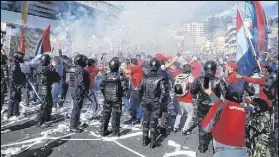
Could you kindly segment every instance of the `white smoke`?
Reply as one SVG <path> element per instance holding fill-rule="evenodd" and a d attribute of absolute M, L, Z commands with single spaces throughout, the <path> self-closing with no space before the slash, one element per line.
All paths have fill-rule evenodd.
<path fill-rule="evenodd" d="M 126 55 L 137 52 L 144 52 L 148 53 L 163 52 L 166 54 L 175 54 L 178 50 L 178 45 L 181 41 L 181 35 L 184 36 L 184 47 L 192 48 L 194 39 L 181 31 L 181 24 L 191 18 L 195 15 L 196 9 L 205 2 L 155 2 L 150 1 L 146 2 L 142 1 L 138 2 L 133 1 L 121 2 L 122 1 L 114 3 L 122 4 L 124 9 L 117 18 L 112 18 L 103 13 L 99 13 L 93 14 L 89 12 L 81 6 L 77 7 L 74 11 L 70 9 L 59 16 L 59 26 L 51 30 L 57 35 L 56 39 L 61 41 L 61 45 L 63 49 L 69 56 L 73 56 L 76 52 L 85 54 L 90 57 L 98 55 L 105 52 L 111 55 L 116 55 L 120 52 Z M 71 14 L 70 12 L 74 12 L 75 14 Z"/>

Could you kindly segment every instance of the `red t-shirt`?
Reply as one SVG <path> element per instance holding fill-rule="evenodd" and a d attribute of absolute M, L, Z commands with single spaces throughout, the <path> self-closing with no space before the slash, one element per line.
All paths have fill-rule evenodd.
<path fill-rule="evenodd" d="M 83 69 L 89 73 L 90 84 L 90 88 L 93 88 L 94 84 L 94 81 L 95 77 L 99 71 L 100 71 L 98 67 L 92 66 L 88 66 Z"/>
<path fill-rule="evenodd" d="M 243 106 L 237 103 L 229 101 L 225 102 L 223 102 L 219 101 L 213 105 L 207 115 L 204 119 L 202 123 L 202 126 L 206 132 L 212 132 L 213 138 L 218 142 L 225 145 L 239 147 L 244 147 L 245 145 L 245 131 L 246 113 Z M 218 115 L 219 119 L 217 117 Z"/>
<path fill-rule="evenodd" d="M 193 78 L 197 78 L 201 76 L 202 74 L 202 65 L 197 61 L 196 61 L 191 64 L 192 70 L 192 75 L 195 77 Z"/>
<path fill-rule="evenodd" d="M 249 83 L 255 84 L 259 84 L 260 85 L 259 98 L 260 98 L 266 101 L 270 108 L 272 108 L 272 100 L 268 99 L 267 95 L 263 92 L 264 87 L 265 83 L 265 78 L 253 78 L 245 76 L 244 75 L 243 80 Z"/>
<path fill-rule="evenodd" d="M 138 88 L 140 85 L 143 75 L 142 67 L 140 65 L 136 65 L 134 66 L 129 66 L 129 68 L 131 71 L 131 81 L 133 88 Z"/>
<path fill-rule="evenodd" d="M 181 69 L 177 68 L 171 72 L 172 77 L 175 77 L 182 73 Z"/>

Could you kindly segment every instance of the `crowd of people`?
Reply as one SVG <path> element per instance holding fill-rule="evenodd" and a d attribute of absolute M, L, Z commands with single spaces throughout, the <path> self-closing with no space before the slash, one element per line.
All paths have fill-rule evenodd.
<path fill-rule="evenodd" d="M 260 67 L 256 67 L 252 76 L 243 76 L 237 73 L 237 64 L 234 55 L 219 56 L 215 57 L 197 54 L 186 58 L 182 52 L 178 52 L 176 56 L 168 57 L 158 52 L 155 56 L 138 54 L 124 58 L 121 54 L 105 62 L 103 55 L 100 60 L 93 58 L 89 58 L 83 54 L 78 54 L 72 58 L 65 55 L 59 49 L 59 55 L 52 57 L 48 54 L 43 54 L 38 58 L 32 58 L 26 59 L 21 52 L 16 52 L 11 56 L 7 57 L 4 53 L 1 53 L 1 110 L 4 103 L 4 97 L 8 92 L 8 107 L 7 118 L 20 115 L 19 104 L 22 100 L 22 94 L 27 106 L 32 99 L 41 103 L 37 121 L 38 126 L 43 126 L 45 122 L 50 121 L 52 108 L 60 108 L 64 106 L 68 91 L 73 101 L 73 106 L 70 119 L 70 132 L 78 133 L 82 132 L 80 117 L 81 110 L 85 101 L 89 101 L 96 106 L 95 111 L 99 110 L 102 104 L 102 112 L 99 116 L 96 111 L 94 117 L 101 120 L 101 124 L 99 133 L 103 136 L 120 136 L 120 119 L 123 112 L 130 112 L 130 119 L 123 123 L 132 125 L 141 124 L 143 131 L 142 144 L 153 148 L 158 146 L 156 139 L 159 135 L 168 136 L 170 127 L 173 133 L 181 132 L 182 136 L 190 136 L 194 128 L 198 127 L 199 144 L 198 149 L 202 154 L 206 152 L 211 141 L 213 141 L 214 157 L 247 157 L 265 157 L 268 150 L 274 157 L 278 156 L 278 72 L 278 60 L 268 56 L 261 60 Z M 96 90 L 100 90 L 104 99 L 103 103 L 99 104 L 100 96 L 97 95 Z M 24 70 L 24 65 L 31 62 L 35 64 L 29 64 L 28 70 Z M 107 129 L 111 117 L 112 130 Z M 170 123 L 171 117 L 175 118 L 175 124 Z M 186 115 L 186 120 L 183 125 L 181 119 Z M 97 78 L 101 78 L 100 85 Z M 245 83 L 241 84 L 242 79 Z"/>

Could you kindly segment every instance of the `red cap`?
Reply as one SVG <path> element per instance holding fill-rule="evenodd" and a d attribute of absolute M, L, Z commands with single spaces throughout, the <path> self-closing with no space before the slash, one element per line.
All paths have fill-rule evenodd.
<path fill-rule="evenodd" d="M 166 57 L 162 54 L 161 53 L 157 53 L 155 56 L 155 58 L 159 60 L 160 61 L 164 61 L 168 60 L 167 57 Z"/>

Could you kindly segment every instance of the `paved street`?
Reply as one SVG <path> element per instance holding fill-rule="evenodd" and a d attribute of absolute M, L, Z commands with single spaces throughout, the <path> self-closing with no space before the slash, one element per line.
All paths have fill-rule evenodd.
<path fill-rule="evenodd" d="M 141 126 L 139 125 L 135 126 L 121 125 L 121 130 L 122 134 L 119 138 L 111 136 L 102 138 L 97 131 L 100 124 L 97 120 L 88 121 L 83 119 L 84 123 L 85 131 L 79 134 L 72 134 L 68 132 L 69 120 L 59 112 L 53 113 L 52 120 L 49 124 L 49 127 L 40 128 L 35 126 L 35 115 L 36 111 L 26 111 L 27 115 L 15 121 L 9 122 L 1 122 L 1 156 L 10 156 L 7 154 L 15 154 L 11 156 L 24 157 L 84 157 L 135 157 L 139 156 L 141 157 L 186 156 L 192 157 L 196 155 L 198 143 L 197 130 L 193 130 L 193 135 L 186 136 L 182 136 L 181 133 L 170 133 L 170 135 L 164 139 L 159 137 L 158 141 L 162 141 L 161 146 L 154 149 L 142 146 L 141 139 L 142 135 Z M 201 154 L 197 153 L 197 157 L 208 157 L 212 156 L 212 146 L 206 154 Z M 122 118 L 122 122 L 129 117 L 124 113 Z"/>

